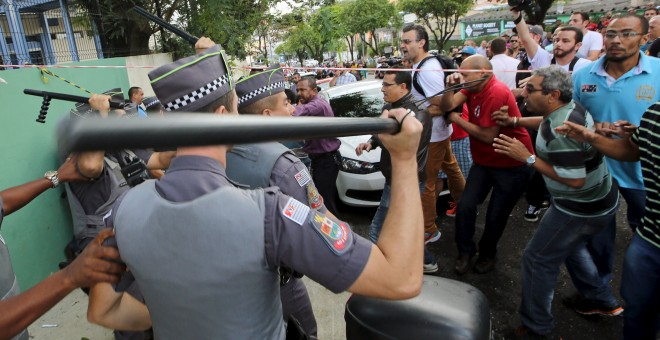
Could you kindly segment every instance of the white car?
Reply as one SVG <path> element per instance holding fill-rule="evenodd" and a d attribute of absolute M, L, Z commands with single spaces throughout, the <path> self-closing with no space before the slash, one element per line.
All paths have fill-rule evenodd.
<path fill-rule="evenodd" d="M 372 135 L 360 135 L 362 136 L 340 137 L 341 145 L 339 151 L 341 155 L 341 164 L 336 183 L 339 198 L 345 205 L 360 207 L 375 207 L 379 205 L 385 183 L 385 179 L 380 170 L 380 148 L 374 149 L 369 152 L 364 152 L 360 157 L 356 155 L 355 149 L 359 144 L 367 141 Z M 336 117 L 380 117 L 381 109 L 384 104 L 381 88 L 382 81 L 360 81 L 344 85 L 328 88 L 319 93 L 323 98 L 329 101 Z"/>
<path fill-rule="evenodd" d="M 308 60 L 304 60 L 303 65 L 305 67 L 315 67 L 319 64 L 317 60 L 313 59 L 306 59 Z"/>

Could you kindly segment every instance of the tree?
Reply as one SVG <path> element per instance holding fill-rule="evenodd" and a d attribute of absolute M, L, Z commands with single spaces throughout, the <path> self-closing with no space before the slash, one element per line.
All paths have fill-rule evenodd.
<path fill-rule="evenodd" d="M 376 55 L 378 52 L 378 39 L 376 33 L 377 29 L 387 27 L 396 20 L 396 7 L 387 0 L 361 0 L 348 3 L 345 12 L 346 19 L 348 24 L 347 28 L 355 33 L 362 33 L 360 36 L 363 43 L 366 44 Z"/>
<path fill-rule="evenodd" d="M 431 33 L 439 49 L 441 49 L 454 33 L 460 17 L 464 16 L 472 7 L 475 1 L 455 0 L 434 1 L 420 0 L 402 0 L 399 4 L 399 10 L 415 14 L 423 23 Z"/>
<path fill-rule="evenodd" d="M 306 52 L 306 48 L 303 42 L 305 39 L 304 33 L 306 31 L 304 27 L 297 26 L 292 28 L 288 32 L 285 36 L 284 42 L 278 46 L 275 50 L 276 53 L 281 54 L 281 53 L 295 55 L 298 59 L 301 66 L 305 58 Z M 300 25 L 307 25 L 304 22 Z"/>

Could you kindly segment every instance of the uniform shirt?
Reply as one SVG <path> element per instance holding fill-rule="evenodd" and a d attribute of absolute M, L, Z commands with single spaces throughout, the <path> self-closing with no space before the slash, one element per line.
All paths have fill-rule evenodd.
<path fill-rule="evenodd" d="M 298 205 L 289 197 L 274 189 L 266 190 L 265 200 L 266 212 L 264 223 L 265 244 L 267 260 L 270 266 L 274 268 L 282 265 L 286 265 L 318 282 L 336 293 L 344 291 L 352 285 L 362 272 L 370 255 L 372 243 L 352 232 L 349 225 L 338 220 L 331 221 L 323 214 L 313 209 L 301 220 L 295 221 L 285 216 L 286 209 L 293 204 L 303 211 L 305 206 Z M 211 158 L 200 156 L 178 156 L 173 159 L 166 175 L 156 182 L 156 189 L 160 196 L 171 202 L 188 202 L 222 187 L 234 185 L 227 177 L 221 164 Z M 339 228 L 351 234 L 352 243 L 340 245 L 331 244 L 322 237 L 320 229 L 327 225 L 335 229 Z M 106 220 L 107 226 L 112 227 L 115 218 L 111 215 Z M 123 196 L 117 200 L 113 212 L 121 205 Z M 344 247 L 337 251 L 338 246 Z M 318 220 L 323 221 L 319 226 Z M 337 256 L 336 251 L 342 253 Z"/>
<path fill-rule="evenodd" d="M 423 64 L 417 78 L 419 85 L 423 90 L 426 96 L 430 96 L 445 89 L 444 81 L 445 77 L 440 62 L 435 58 L 430 58 Z M 436 116 L 431 118 L 433 123 L 430 142 L 438 142 L 443 141 L 450 137 L 452 130 L 451 126 L 446 123 L 443 116 Z M 411 86 L 411 91 L 415 100 L 419 100 L 424 99 L 424 96 L 416 90 L 415 86 Z M 427 101 L 422 104 L 425 109 L 430 105 Z M 417 69 L 421 61 L 413 65 L 413 69 Z M 417 71 L 412 71 L 413 80 Z"/>
<path fill-rule="evenodd" d="M 295 109 L 293 116 L 306 116 L 329 117 L 334 117 L 334 114 L 328 102 L 316 94 L 307 104 L 298 104 Z M 341 143 L 337 138 L 323 138 L 325 139 L 306 140 L 302 150 L 309 154 L 318 154 L 336 151 L 339 147 Z"/>
<path fill-rule="evenodd" d="M 110 169 L 106 165 L 105 161 L 103 162 L 104 168 L 100 177 L 94 181 L 78 182 L 73 182 L 67 183 L 81 204 L 86 214 L 95 214 L 97 208 L 103 205 L 109 198 L 111 191 Z M 146 150 L 137 150 L 132 150 L 138 158 L 147 163 L 153 152 Z M 110 158 L 114 160 L 116 159 L 111 156 Z"/>
<path fill-rule="evenodd" d="M 3 237 L 0 234 L 0 300 L 4 300 L 20 293 L 20 292 L 10 259 L 9 252 Z M 26 329 L 11 339 L 19 340 L 17 339 L 26 340 L 29 338 L 27 331 Z M 3 203 L 2 197 L 0 197 L 0 228 L 4 217 L 4 210 L 2 209 Z"/>
<path fill-rule="evenodd" d="M 657 158 L 660 153 L 660 103 L 655 103 L 644 113 L 639 127 L 632 136 L 632 141 L 639 146 L 640 157 L 641 165 L 647 197 L 645 211 L 641 226 L 635 230 L 641 237 L 652 244 L 656 247 L 660 248 L 660 164 Z"/>
<path fill-rule="evenodd" d="M 596 122 L 614 122 L 618 120 L 626 120 L 639 127 L 641 117 L 647 108 L 660 99 L 660 60 L 646 56 L 640 53 L 640 61 L 638 65 L 617 79 L 612 78 L 605 72 L 604 65 L 606 61 L 604 56 L 577 72 L 573 76 L 574 89 L 573 98 L 587 109 L 591 114 Z M 607 164 L 613 177 L 617 180 L 619 186 L 625 188 L 644 190 L 641 169 L 639 162 L 621 162 L 606 157 Z"/>
<path fill-rule="evenodd" d="M 504 83 L 511 89 L 517 88 L 515 79 L 516 77 L 516 72 L 510 72 L 517 70 L 518 65 L 520 61 L 514 58 L 508 56 L 504 54 L 499 54 L 493 56 L 490 61 L 492 65 L 493 71 L 498 80 L 502 81 Z"/>
<path fill-rule="evenodd" d="M 592 129 L 594 124 L 592 117 L 584 108 L 572 101 L 548 115 L 540 125 L 536 141 L 536 151 L 538 157 L 551 165 L 559 177 L 567 179 L 586 179 L 583 188 L 576 189 L 546 176 L 543 176 L 548 190 L 553 198 L 555 207 L 566 214 L 581 217 L 589 217 L 604 216 L 618 207 L 618 190 L 612 186 L 612 181 L 602 154 L 588 143 L 582 143 L 555 132 L 555 128 L 563 125 L 563 121 L 569 121 Z"/>
<path fill-rule="evenodd" d="M 532 69 L 536 70 L 543 67 L 551 65 L 554 57 L 553 53 L 544 50 L 539 48 L 533 59 L 529 59 L 532 66 Z M 576 63 L 573 68 L 573 72 L 577 71 L 591 63 L 589 59 L 580 58 Z M 564 65 L 558 64 L 555 64 L 561 67 L 568 72 L 570 67 L 570 62 Z"/>
<path fill-rule="evenodd" d="M 345 73 L 337 77 L 337 80 L 336 85 L 342 85 L 352 83 L 357 81 L 357 78 L 352 74 L 348 72 Z"/>
<path fill-rule="evenodd" d="M 503 105 L 508 105 L 508 114 L 512 117 L 521 117 L 521 115 L 511 91 L 505 84 L 497 80 L 493 75 L 483 90 L 478 93 L 471 92 L 464 89 L 460 92 L 467 97 L 466 101 L 469 112 L 469 122 L 475 124 L 480 127 L 488 127 L 497 126 L 497 124 L 491 117 L 492 112 L 499 110 Z M 492 144 L 483 142 L 470 135 L 470 143 L 472 156 L 474 163 L 483 166 L 502 168 L 521 166 L 525 164 L 515 160 L 510 157 L 503 157 L 495 152 Z M 519 140 L 524 144 L 531 153 L 533 153 L 532 143 L 528 133 L 523 127 L 501 127 L 500 133 Z"/>
<path fill-rule="evenodd" d="M 603 36 L 599 33 L 592 31 L 588 30 L 586 34 L 584 34 L 582 44 L 577 53 L 578 57 L 586 58 L 590 52 L 595 50 L 600 52 L 603 47 Z"/>

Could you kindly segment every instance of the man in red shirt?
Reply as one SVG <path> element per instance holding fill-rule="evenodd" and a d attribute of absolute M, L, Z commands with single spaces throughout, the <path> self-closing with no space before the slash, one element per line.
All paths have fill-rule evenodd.
<path fill-rule="evenodd" d="M 525 189 L 530 172 L 524 163 L 502 157 L 493 150 L 493 139 L 501 134 L 518 139 L 533 153 L 531 140 L 526 130 L 516 124 L 512 127 L 501 127 L 490 117 L 493 112 L 506 110 L 515 121 L 521 116 L 514 97 L 507 85 L 497 80 L 492 73 L 492 66 L 486 57 L 475 55 L 464 60 L 458 72 L 447 77 L 447 86 L 451 86 L 485 77 L 478 85 L 455 93 L 447 93 L 442 96 L 441 110 L 448 110 L 467 102 L 469 113 L 469 121 L 464 120 L 458 113 L 449 113 L 447 119 L 459 126 L 469 134 L 473 165 L 468 176 L 464 193 L 458 204 L 456 216 L 456 238 L 459 254 L 454 268 L 458 274 L 465 274 L 470 268 L 472 259 L 477 253 L 477 247 L 473 240 L 478 205 L 491 193 L 484 229 L 478 248 L 479 256 L 475 264 L 474 272 L 485 273 L 492 271 L 496 262 L 497 244 L 504 230 L 510 213 Z M 533 164 L 534 159 L 527 160 Z"/>

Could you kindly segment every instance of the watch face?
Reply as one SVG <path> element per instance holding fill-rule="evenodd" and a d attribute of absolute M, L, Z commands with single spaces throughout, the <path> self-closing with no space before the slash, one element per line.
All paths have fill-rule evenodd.
<path fill-rule="evenodd" d="M 57 176 L 57 172 L 55 171 L 47 171 L 44 175 L 45 178 L 50 178 L 54 176 Z"/>

